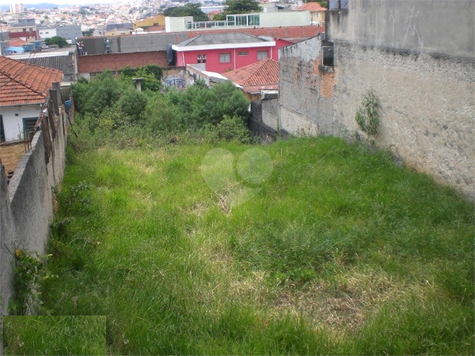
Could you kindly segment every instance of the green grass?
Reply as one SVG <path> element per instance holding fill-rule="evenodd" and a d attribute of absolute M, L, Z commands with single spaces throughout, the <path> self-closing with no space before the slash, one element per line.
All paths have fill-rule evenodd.
<path fill-rule="evenodd" d="M 104 355 L 106 352 L 106 316 L 5 316 L 3 320 L 4 326 L 3 335 L 4 355 Z"/>
<path fill-rule="evenodd" d="M 206 144 L 168 145 L 158 148 L 100 148 L 69 154 L 69 163 L 58 199 L 60 206 L 50 242 L 50 270 L 59 278 L 47 280 L 43 286 L 44 312 L 53 315 L 107 315 L 107 353 L 112 354 L 401 354 L 472 354 L 474 347 L 474 276 L 473 205 L 448 188 L 438 186 L 428 177 L 395 166 L 387 153 L 371 153 L 367 148 L 332 138 L 305 138 L 279 142 L 261 147 L 272 159 L 272 173 L 266 181 L 251 185 L 239 178 L 237 167 L 234 171 L 237 181 L 231 183 L 228 191 L 212 192 L 201 173 L 202 160 L 214 146 Z M 245 187 L 258 188 L 257 194 L 242 205 L 232 204 L 233 195 Z M 229 150 L 237 161 L 241 154 L 254 147 L 223 142 L 219 147 Z"/>

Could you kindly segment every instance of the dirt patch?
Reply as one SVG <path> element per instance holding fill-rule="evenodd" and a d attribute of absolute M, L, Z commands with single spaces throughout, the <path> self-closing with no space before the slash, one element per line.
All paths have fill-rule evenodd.
<path fill-rule="evenodd" d="M 5 167 L 5 171 L 7 172 L 11 170 L 15 170 L 17 165 L 25 151 L 25 147 L 24 143 L 17 143 L 19 144 L 3 145 L 0 146 L 0 159 L 2 163 Z"/>

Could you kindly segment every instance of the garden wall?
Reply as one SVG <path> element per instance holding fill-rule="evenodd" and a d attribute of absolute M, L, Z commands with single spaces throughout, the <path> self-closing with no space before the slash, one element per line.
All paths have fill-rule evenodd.
<path fill-rule="evenodd" d="M 0 259 L 2 310 L 2 315 L 6 315 L 8 310 L 8 302 L 12 294 L 13 254 L 16 248 L 23 249 L 33 253 L 44 254 L 50 225 L 54 212 L 54 198 L 52 188 L 58 185 L 64 174 L 65 162 L 65 149 L 67 138 L 66 125 L 68 117 L 61 104 L 61 97 L 59 83 L 54 83 L 56 88 L 50 91 L 50 99 L 46 103 L 37 123 L 36 130 L 31 142 L 31 149 L 23 155 L 8 185 L 3 167 L 0 164 Z"/>

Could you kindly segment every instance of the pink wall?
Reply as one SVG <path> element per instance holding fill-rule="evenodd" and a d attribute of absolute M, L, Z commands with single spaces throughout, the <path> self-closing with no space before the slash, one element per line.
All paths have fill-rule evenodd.
<path fill-rule="evenodd" d="M 276 42 L 276 46 L 269 47 L 247 48 L 241 48 L 237 49 L 231 48 L 227 49 L 191 51 L 183 52 L 177 51 L 177 66 L 185 66 L 188 64 L 194 64 L 198 63 L 198 55 L 206 55 L 206 70 L 219 73 L 240 68 L 258 61 L 258 51 L 267 51 L 267 58 L 271 58 L 278 61 L 278 49 L 286 45 L 290 44 L 290 42 L 278 39 Z M 224 63 L 220 63 L 220 54 L 225 54 L 230 53 L 230 62 Z M 247 55 L 239 55 L 239 54 L 247 51 Z"/>

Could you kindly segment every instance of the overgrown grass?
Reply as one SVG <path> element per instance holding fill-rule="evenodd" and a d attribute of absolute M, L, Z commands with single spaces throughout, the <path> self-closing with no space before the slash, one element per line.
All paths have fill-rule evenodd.
<path fill-rule="evenodd" d="M 271 156 L 273 169 L 270 178 L 260 185 L 257 195 L 242 205 L 226 208 L 226 196 L 214 193 L 205 183 L 200 167 L 207 152 L 216 147 L 206 143 L 120 149 L 105 147 L 68 153 L 69 163 L 59 197 L 60 209 L 53 226 L 53 236 L 50 241 L 51 273 L 60 278 L 47 280 L 43 287 L 45 313 L 56 315 L 106 315 L 108 354 L 472 354 L 474 347 L 474 275 L 473 206 L 450 189 L 438 186 L 428 177 L 395 166 L 386 152 L 371 153 L 364 146 L 350 145 L 337 138 L 306 138 L 278 142 L 261 148 Z M 236 159 L 251 147 L 235 143 L 222 143 L 218 146 L 230 151 Z M 245 186 L 236 169 L 237 184 Z"/>
<path fill-rule="evenodd" d="M 4 321 L 3 338 L 5 355 L 104 355 L 106 352 L 106 318 L 103 316 L 4 316 Z"/>

